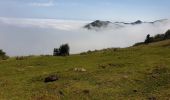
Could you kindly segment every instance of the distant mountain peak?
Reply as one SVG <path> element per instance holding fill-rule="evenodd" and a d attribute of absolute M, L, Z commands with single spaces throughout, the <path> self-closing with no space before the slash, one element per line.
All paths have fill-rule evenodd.
<path fill-rule="evenodd" d="M 144 23 L 140 20 L 138 20 L 136 21 L 130 24 L 139 24 Z"/>
<path fill-rule="evenodd" d="M 108 21 L 105 21 L 97 20 L 84 26 L 84 28 L 90 29 L 95 28 L 99 28 L 106 27 L 112 22 Z"/>

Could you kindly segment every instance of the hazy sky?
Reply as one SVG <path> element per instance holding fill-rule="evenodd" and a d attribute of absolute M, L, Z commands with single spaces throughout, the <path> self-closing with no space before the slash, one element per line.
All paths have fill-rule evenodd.
<path fill-rule="evenodd" d="M 170 15 L 169 11 L 170 7 L 170 0 L 0 0 L 0 49 L 3 49 L 9 56 L 26 55 L 34 54 L 32 55 L 43 54 L 52 54 L 53 49 L 64 43 L 69 43 L 71 49 L 71 53 L 78 53 L 84 51 L 97 49 L 101 49 L 111 47 L 125 47 L 133 45 L 134 43 L 144 41 L 147 34 L 156 35 L 154 34 L 163 33 L 170 28 L 170 20 L 166 20 L 153 24 L 149 24 L 145 23 L 140 25 L 130 26 L 125 26 L 124 28 L 118 29 L 113 26 L 109 29 L 105 29 L 100 31 L 92 31 L 83 29 L 84 24 L 85 25 L 93 20 L 108 20 L 113 22 L 116 21 L 133 22 L 137 20 L 147 21 L 149 22 L 161 19 L 170 19 Z"/>
<path fill-rule="evenodd" d="M 101 19 L 106 20 L 125 21 L 132 21 L 140 19 L 143 20 L 148 21 L 160 19 L 169 18 L 170 16 L 169 10 L 170 8 L 170 0 L 0 0 L 0 17 L 4 17 L 35 18 L 48 18 L 61 19 L 82 20 L 92 20 Z"/>

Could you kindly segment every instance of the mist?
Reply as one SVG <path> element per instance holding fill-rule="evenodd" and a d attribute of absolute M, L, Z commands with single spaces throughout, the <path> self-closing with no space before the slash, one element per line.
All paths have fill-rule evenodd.
<path fill-rule="evenodd" d="M 99 29 L 98 31 L 94 30 L 88 30 L 83 28 L 84 25 L 91 22 L 92 21 L 81 21 L 67 20 L 45 19 L 24 19 L 4 18 L 0 18 L 0 49 L 2 49 L 10 56 L 17 56 L 32 55 L 51 54 L 53 53 L 53 49 L 58 47 L 62 44 L 67 43 L 70 45 L 72 55 L 73 54 L 83 52 L 89 50 L 101 49 L 105 48 L 118 47 L 127 47 L 131 46 L 137 42 L 145 41 L 144 40 L 147 34 L 149 34 L 153 35 L 163 33 L 167 31 L 170 27 L 170 21 L 168 20 L 167 20 L 153 24 L 145 23 L 137 25 L 127 25 L 121 28 L 114 28 L 113 26 L 109 26 L 108 28 Z"/>

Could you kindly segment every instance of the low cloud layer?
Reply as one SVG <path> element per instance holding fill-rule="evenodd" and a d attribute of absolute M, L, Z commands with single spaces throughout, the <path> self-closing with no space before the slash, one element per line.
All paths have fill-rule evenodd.
<path fill-rule="evenodd" d="M 100 49 L 111 47 L 125 47 L 130 46 L 137 42 L 143 41 L 145 38 L 147 34 L 149 34 L 154 35 L 159 33 L 163 33 L 170 28 L 170 22 L 169 20 L 161 21 L 163 22 L 158 22 L 154 24 L 150 24 L 146 23 L 138 25 L 128 25 L 122 28 L 118 29 L 111 26 L 108 28 L 102 29 L 98 31 L 88 30 L 81 28 L 86 24 L 90 22 L 91 21 L 71 21 L 51 19 L 24 19 L 4 18 L 0 18 L 0 48 L 7 52 L 7 54 L 11 56 L 24 55 L 31 55 L 48 54 L 52 54 L 53 50 L 53 48 L 57 47 L 63 43 L 69 43 L 69 44 L 71 48 L 71 53 L 77 53 L 89 50 Z"/>

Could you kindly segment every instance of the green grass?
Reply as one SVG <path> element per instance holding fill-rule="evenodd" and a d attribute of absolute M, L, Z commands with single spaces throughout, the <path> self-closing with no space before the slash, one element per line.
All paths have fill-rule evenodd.
<path fill-rule="evenodd" d="M 155 98 L 159 100 L 165 100 L 170 98 L 170 40 L 154 43 L 147 45 L 143 45 L 139 46 L 120 49 L 109 49 L 77 55 L 72 55 L 68 57 L 37 56 L 27 57 L 21 60 L 16 60 L 15 58 L 11 58 L 7 60 L 0 60 L 0 100 L 116 100 L 146 100 L 150 98 Z M 59 80 L 49 83 L 44 83 L 44 78 L 55 73 L 59 76 Z M 84 68 L 88 71 L 84 72 L 77 72 L 73 70 L 75 68 Z"/>

